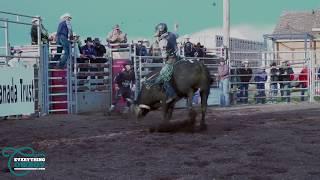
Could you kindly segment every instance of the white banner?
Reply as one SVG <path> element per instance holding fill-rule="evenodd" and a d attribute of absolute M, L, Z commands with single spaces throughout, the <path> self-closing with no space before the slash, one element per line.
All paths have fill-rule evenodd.
<path fill-rule="evenodd" d="M 35 99 L 34 71 L 34 69 L 30 67 L 26 68 L 21 66 L 15 67 L 0 67 L 0 117 L 3 116 L 13 115 L 30 114 L 34 113 Z"/>

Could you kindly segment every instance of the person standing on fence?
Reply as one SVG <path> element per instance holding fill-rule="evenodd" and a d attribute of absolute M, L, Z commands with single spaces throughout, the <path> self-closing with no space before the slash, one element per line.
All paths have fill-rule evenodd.
<path fill-rule="evenodd" d="M 224 59 L 220 59 L 220 64 L 218 68 L 218 75 L 219 83 L 219 87 L 221 91 L 220 98 L 220 105 L 224 107 L 230 105 L 229 90 L 229 66 L 226 64 Z"/>
<path fill-rule="evenodd" d="M 249 63 L 247 60 L 242 62 L 243 67 L 241 68 L 240 68 L 239 72 L 241 84 L 240 85 L 240 102 L 243 103 L 247 104 L 248 102 L 248 95 L 249 83 L 252 77 L 252 70 L 253 69 L 249 68 Z"/>
<path fill-rule="evenodd" d="M 110 112 L 114 111 L 118 102 L 120 97 L 122 97 L 126 102 L 126 106 L 123 112 L 123 113 L 127 113 L 133 101 L 132 100 L 133 92 L 135 89 L 135 85 L 134 87 L 135 81 L 135 76 L 130 64 L 125 64 L 124 67 L 123 71 L 118 74 L 115 79 L 115 84 L 116 82 L 115 89 L 115 100 L 110 108 Z"/>
<path fill-rule="evenodd" d="M 305 92 L 309 90 L 307 90 L 309 83 L 308 68 L 307 64 L 306 66 L 305 64 L 304 66 L 300 73 L 298 78 L 299 80 L 299 86 L 301 93 L 301 95 L 300 100 L 303 101 L 305 100 Z"/>
<path fill-rule="evenodd" d="M 38 45 L 38 32 L 39 18 L 34 18 L 32 19 L 31 36 L 31 42 L 32 40 L 31 44 L 34 45 Z M 41 41 L 44 43 L 48 43 L 49 36 L 47 31 L 41 22 Z"/>
<path fill-rule="evenodd" d="M 264 68 L 262 68 L 258 70 L 256 75 L 255 75 L 254 79 L 256 83 L 257 94 L 256 97 L 256 101 L 257 105 L 259 103 L 265 104 L 266 100 L 265 85 L 266 80 L 267 82 L 267 74 Z"/>
<path fill-rule="evenodd" d="M 70 49 L 71 43 L 69 42 L 73 40 L 73 33 L 71 23 L 72 16 L 68 13 L 65 14 L 60 17 L 61 20 L 59 24 L 56 36 L 58 46 L 59 45 L 60 45 L 57 49 L 57 54 L 54 58 L 55 61 L 59 61 L 58 66 L 58 68 L 64 69 L 67 62 L 70 56 Z M 60 59 L 61 55 L 63 49 L 64 51 L 64 55 Z"/>
<path fill-rule="evenodd" d="M 271 101 L 274 102 L 276 101 L 278 93 L 278 87 L 279 75 L 280 75 L 279 70 L 276 66 L 276 64 L 274 61 L 271 65 L 270 73 L 270 77 L 271 85 L 270 83 L 271 89 Z"/>
<path fill-rule="evenodd" d="M 288 62 L 289 61 L 285 61 L 281 63 L 283 64 L 279 70 L 280 74 L 279 79 L 280 82 L 281 80 L 280 87 L 281 91 L 282 101 L 287 101 L 285 102 L 289 103 L 291 99 L 290 100 L 291 90 L 291 80 L 290 75 L 292 75 L 294 74 L 293 70 L 290 66 Z"/>

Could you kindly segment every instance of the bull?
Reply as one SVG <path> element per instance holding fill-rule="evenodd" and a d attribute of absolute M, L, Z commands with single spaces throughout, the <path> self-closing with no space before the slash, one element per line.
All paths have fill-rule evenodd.
<path fill-rule="evenodd" d="M 163 120 L 164 123 L 168 123 L 171 119 L 174 108 L 176 102 L 183 98 L 187 98 L 187 105 L 190 115 L 193 112 L 192 107 L 192 98 L 195 92 L 200 88 L 201 106 L 201 111 L 202 115 L 200 123 L 200 129 L 205 130 L 207 126 L 205 122 L 205 117 L 207 109 L 207 102 L 210 91 L 210 87 L 212 80 L 209 72 L 207 68 L 202 62 L 189 60 L 181 60 L 175 63 L 173 72 L 171 80 L 172 86 L 175 90 L 177 94 L 177 98 L 173 101 L 169 103 L 165 103 L 166 101 L 166 96 L 165 92 L 163 88 L 163 84 L 156 84 L 150 87 L 146 86 L 146 84 L 143 84 L 136 100 L 134 109 L 136 114 L 137 118 L 141 118 L 146 116 L 150 111 L 156 110 L 162 106 Z"/>

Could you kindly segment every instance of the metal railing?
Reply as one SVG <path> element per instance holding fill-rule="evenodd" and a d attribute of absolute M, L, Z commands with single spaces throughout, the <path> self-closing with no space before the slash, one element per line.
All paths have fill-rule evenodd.
<path fill-rule="evenodd" d="M 288 51 L 266 52 L 261 51 L 257 52 L 229 52 L 232 54 L 236 54 L 237 56 L 230 60 L 230 86 L 231 100 L 233 104 L 242 103 L 259 103 L 289 102 L 293 99 L 295 101 L 305 101 L 314 102 L 315 92 L 315 85 L 318 79 L 314 78 L 316 73 L 314 72 L 316 68 L 313 57 L 314 52 L 310 51 Z M 255 56 L 251 56 L 251 59 L 246 58 L 242 58 L 241 53 L 257 55 Z M 243 67 L 243 63 L 245 61 L 249 64 L 247 68 Z M 252 72 L 249 74 L 245 74 L 250 71 Z"/>

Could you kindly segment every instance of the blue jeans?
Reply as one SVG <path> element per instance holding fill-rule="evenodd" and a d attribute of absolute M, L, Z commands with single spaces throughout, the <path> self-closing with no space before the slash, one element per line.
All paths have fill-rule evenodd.
<path fill-rule="evenodd" d="M 264 104 L 266 100 L 265 88 L 265 84 L 263 83 L 257 83 L 256 86 L 257 86 L 257 90 L 256 103 L 262 103 Z"/>
<path fill-rule="evenodd" d="M 282 101 L 290 102 L 291 98 L 290 100 L 291 91 L 291 87 L 290 83 L 281 83 L 280 86 L 281 91 Z"/>
<path fill-rule="evenodd" d="M 305 95 L 304 97 L 305 93 L 305 92 L 309 91 L 305 89 L 301 89 L 301 96 L 300 100 L 303 101 L 305 100 Z M 302 83 L 300 83 L 299 88 L 308 88 Z"/>
<path fill-rule="evenodd" d="M 249 84 L 245 83 L 247 84 L 241 84 L 240 87 L 240 102 L 243 103 L 248 103 L 248 90 Z"/>
<path fill-rule="evenodd" d="M 66 63 L 69 58 L 70 54 L 70 44 L 69 40 L 65 37 L 59 37 L 57 41 L 58 44 L 62 46 L 63 47 L 58 47 L 57 49 L 57 53 L 62 53 L 62 50 L 64 50 L 64 54 L 60 60 L 61 55 L 59 54 L 60 55 L 55 55 L 54 60 L 56 61 L 60 61 L 59 63 L 59 67 L 64 67 Z"/>
<path fill-rule="evenodd" d="M 223 106 L 228 106 L 230 105 L 229 90 L 229 80 L 227 77 L 226 79 L 220 80 L 219 85 L 219 86 L 221 90 L 220 99 L 220 105 Z"/>
<path fill-rule="evenodd" d="M 271 83 L 271 100 L 274 101 L 278 98 L 276 98 L 278 94 L 278 84 L 276 83 Z"/>
<path fill-rule="evenodd" d="M 193 100 L 192 100 L 194 104 L 198 104 L 199 99 L 200 95 L 200 91 L 199 90 L 194 93 Z"/>
<path fill-rule="evenodd" d="M 164 86 L 167 98 L 174 98 L 176 95 L 176 93 L 172 86 L 170 82 L 166 81 L 164 81 Z"/>

